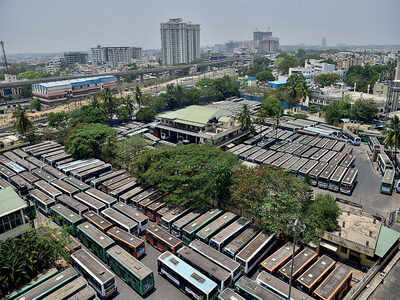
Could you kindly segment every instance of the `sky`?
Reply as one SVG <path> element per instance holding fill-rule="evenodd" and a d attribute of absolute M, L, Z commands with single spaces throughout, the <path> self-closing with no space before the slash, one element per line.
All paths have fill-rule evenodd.
<path fill-rule="evenodd" d="M 234 40 L 252 40 L 252 32 L 256 30 L 265 30 L 269 27 L 273 31 L 273 35 L 279 37 L 281 45 L 293 45 L 297 44 L 320 45 L 322 37 L 326 37 L 328 45 L 334 46 L 339 43 L 364 45 L 369 44 L 400 44 L 400 0 L 223 0 L 157 0 L 23 0 L 0 0 L 0 40 L 4 40 L 7 53 L 36 53 L 87 50 L 99 44 L 106 46 L 138 46 L 144 49 L 160 48 L 160 23 L 179 17 L 201 25 L 201 47 Z"/>

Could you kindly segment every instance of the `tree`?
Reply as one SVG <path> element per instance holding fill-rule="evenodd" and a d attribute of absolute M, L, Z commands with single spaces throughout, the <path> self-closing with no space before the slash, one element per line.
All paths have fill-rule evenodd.
<path fill-rule="evenodd" d="M 400 120 L 398 116 L 393 116 L 395 117 L 391 118 L 390 123 L 386 131 L 385 136 L 383 143 L 387 146 L 394 148 L 394 159 L 396 167 L 397 169 L 397 165 L 396 152 L 400 145 Z"/>
<path fill-rule="evenodd" d="M 140 135 L 135 135 L 123 140 L 118 142 L 114 145 L 115 149 L 115 153 L 113 157 L 113 163 L 119 167 L 126 169 L 130 172 L 133 172 L 132 165 L 133 167 L 132 161 L 141 153 L 146 149 L 145 147 L 149 145 L 149 142 Z"/>
<path fill-rule="evenodd" d="M 256 79 L 260 81 L 266 82 L 267 81 L 271 81 L 275 80 L 275 77 L 273 76 L 271 71 L 263 71 L 256 74 Z"/>
<path fill-rule="evenodd" d="M 69 114 L 63 111 L 59 112 L 50 112 L 47 116 L 47 121 L 50 127 L 55 128 L 63 128 L 67 127 L 68 121 L 70 117 Z"/>
<path fill-rule="evenodd" d="M 26 137 L 29 132 L 30 131 L 34 128 L 32 122 L 27 115 L 25 109 L 18 105 L 12 116 L 15 120 L 14 124 L 14 128 L 21 136 Z"/>
<path fill-rule="evenodd" d="M 300 65 L 301 61 L 294 56 L 290 55 L 283 57 L 278 57 L 275 62 L 275 66 L 276 66 L 280 73 L 284 74 L 288 74 L 289 72 L 289 68 L 294 67 L 296 67 Z"/>
<path fill-rule="evenodd" d="M 103 147 L 105 143 L 107 138 L 112 140 L 116 143 L 116 134 L 115 130 L 108 126 L 103 124 L 95 123 L 90 124 L 79 124 L 72 129 L 70 134 L 67 139 L 66 144 L 67 151 L 72 154 L 74 158 L 89 158 L 91 157 L 102 158 L 103 151 Z M 108 161 L 111 157 L 105 157 Z"/>
<path fill-rule="evenodd" d="M 334 125 L 338 125 L 341 121 L 341 119 L 350 117 L 351 107 L 350 98 L 352 97 L 345 97 L 341 99 L 341 100 L 333 102 L 324 108 L 325 114 L 325 119 L 327 123 Z"/>
<path fill-rule="evenodd" d="M 307 84 L 305 77 L 300 73 L 296 73 L 294 74 L 293 74 L 288 78 L 286 87 L 288 92 L 288 95 L 293 99 L 299 102 L 303 103 L 305 98 L 310 95 L 310 91 Z"/>
<path fill-rule="evenodd" d="M 337 74 L 321 74 L 314 77 L 314 81 L 319 85 L 323 87 L 328 86 L 330 86 L 334 84 L 340 80 L 340 76 Z"/>
<path fill-rule="evenodd" d="M 284 111 L 279 100 L 279 99 L 274 96 L 269 96 L 264 100 L 258 113 L 259 115 L 260 120 L 264 123 L 265 118 L 269 117 L 274 119 L 276 123 L 275 130 L 275 134 L 277 134 L 277 132 L 279 125 L 280 119 L 282 116 Z"/>
<path fill-rule="evenodd" d="M 368 92 L 368 85 L 370 86 L 369 91 L 371 92 L 375 83 L 380 78 L 383 80 L 387 78 L 388 74 L 392 74 L 393 65 L 389 63 L 390 64 L 384 65 L 378 65 L 372 66 L 368 65 L 364 66 L 356 65 L 350 67 L 346 73 L 344 81 L 346 84 L 353 87 L 356 82 L 356 91 Z M 392 77 L 389 78 L 392 79 Z"/>
<path fill-rule="evenodd" d="M 26 71 L 26 72 L 19 74 L 18 74 L 17 78 L 20 79 L 38 79 L 52 76 L 51 74 L 39 73 L 40 72 L 30 71 Z"/>
<path fill-rule="evenodd" d="M 229 184 L 227 167 L 231 168 L 237 164 L 237 158 L 230 153 L 222 151 L 216 148 L 204 145 L 191 144 L 189 145 L 180 145 L 170 148 L 164 148 L 143 152 L 133 163 L 134 174 L 138 178 L 140 182 L 155 185 L 164 192 L 171 192 L 166 198 L 167 202 L 177 205 L 187 205 L 194 208 L 203 208 L 213 203 L 227 200 L 226 190 L 223 184 Z"/>
<path fill-rule="evenodd" d="M 138 106 L 139 106 L 139 110 L 140 108 L 143 103 L 143 96 L 140 88 L 139 85 L 136 85 L 135 95 L 135 99 Z"/>
<path fill-rule="evenodd" d="M 105 89 L 105 90 L 102 96 L 102 106 L 105 113 L 108 119 L 108 121 L 112 121 L 113 117 L 116 112 L 119 105 L 120 104 L 118 100 L 114 97 L 109 89 Z"/>
<path fill-rule="evenodd" d="M 139 110 L 136 115 L 136 119 L 137 121 L 146 122 L 150 122 L 154 120 L 155 115 L 155 111 L 150 107 L 144 107 Z"/>
<path fill-rule="evenodd" d="M 122 101 L 126 108 L 129 116 L 131 117 L 134 111 L 134 99 L 131 95 L 127 95 L 125 98 L 124 96 Z"/>
<path fill-rule="evenodd" d="M 32 110 L 40 111 L 41 109 L 41 104 L 39 100 L 37 99 L 32 99 L 30 102 L 30 106 Z"/>
<path fill-rule="evenodd" d="M 352 111 L 351 114 L 354 119 L 359 121 L 368 122 L 372 122 L 376 117 L 378 112 L 378 108 L 376 102 L 372 100 L 369 99 L 365 100 L 360 99 L 356 101 L 352 107 Z"/>
<path fill-rule="evenodd" d="M 240 113 L 239 114 L 238 119 L 241 125 L 241 130 L 245 131 L 250 130 L 251 130 L 253 126 L 252 123 L 250 112 L 247 104 L 244 104 Z"/>
<path fill-rule="evenodd" d="M 73 111 L 69 114 L 70 118 L 71 126 L 74 126 L 80 123 L 106 123 L 109 119 L 109 117 L 105 109 L 99 105 L 96 106 L 92 105 L 84 105 Z M 114 114 L 114 108 L 112 108 L 113 112 L 112 114 Z"/>

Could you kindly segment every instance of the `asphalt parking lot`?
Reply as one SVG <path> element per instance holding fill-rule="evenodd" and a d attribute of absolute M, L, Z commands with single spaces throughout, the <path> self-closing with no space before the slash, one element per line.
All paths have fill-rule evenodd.
<path fill-rule="evenodd" d="M 313 188 L 316 193 L 331 193 L 334 197 L 348 201 L 362 206 L 363 210 L 371 214 L 387 217 L 389 213 L 400 207 L 400 195 L 394 190 L 392 195 L 387 195 L 381 194 L 379 190 L 382 176 L 377 170 L 377 166 L 376 162 L 372 162 L 369 157 L 370 150 L 366 143 L 362 143 L 361 146 L 353 146 L 353 153 L 355 157 L 355 167 L 359 169 L 358 177 L 358 181 L 352 195 L 348 196 L 340 193 L 335 193 L 325 190 L 317 188 Z"/>

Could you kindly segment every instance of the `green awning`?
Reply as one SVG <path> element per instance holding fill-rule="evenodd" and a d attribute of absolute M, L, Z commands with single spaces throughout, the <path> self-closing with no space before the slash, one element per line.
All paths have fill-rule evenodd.
<path fill-rule="evenodd" d="M 394 230 L 383 225 L 382 224 L 379 234 L 378 239 L 376 244 L 375 253 L 378 257 L 384 257 L 387 253 L 398 240 L 399 240 L 400 236 L 400 232 L 398 232 Z"/>

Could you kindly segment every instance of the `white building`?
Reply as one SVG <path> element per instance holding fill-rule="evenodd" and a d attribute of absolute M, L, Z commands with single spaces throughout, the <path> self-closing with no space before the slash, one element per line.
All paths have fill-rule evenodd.
<path fill-rule="evenodd" d="M 184 22 L 180 17 L 175 19 L 170 19 L 168 22 L 160 24 L 161 38 L 161 44 L 163 64 L 168 65 L 185 64 L 189 63 L 196 58 L 200 58 L 200 24 L 194 24 Z"/>
<path fill-rule="evenodd" d="M 64 64 L 65 62 L 64 57 L 55 57 L 48 61 L 46 68 L 46 71 L 51 74 L 54 74 L 58 72 Z"/>
<path fill-rule="evenodd" d="M 142 55 L 142 48 L 138 47 L 103 47 L 99 45 L 96 47 L 91 49 L 91 60 L 94 65 L 101 65 L 105 64 L 110 65 L 114 67 L 120 64 L 130 64 L 135 59 L 139 59 Z"/>

